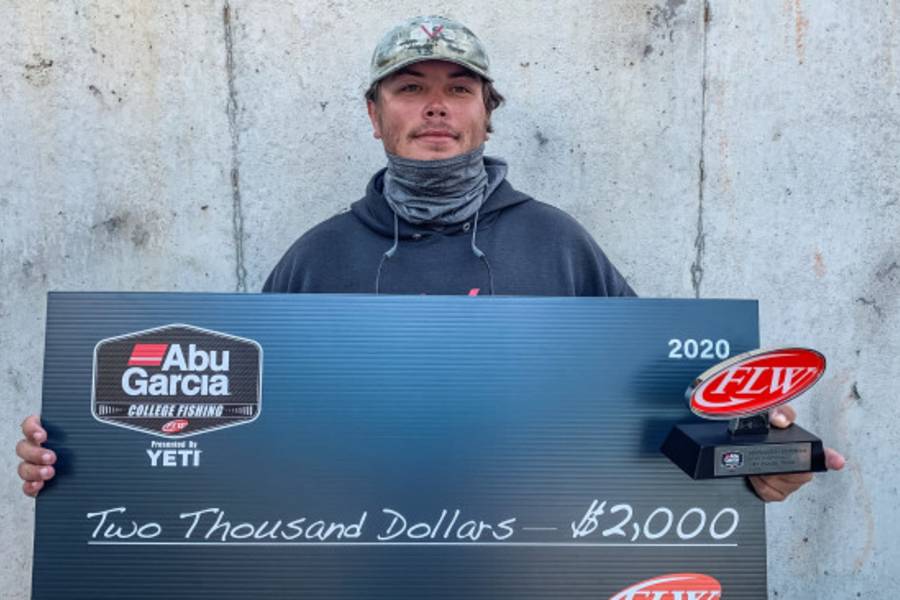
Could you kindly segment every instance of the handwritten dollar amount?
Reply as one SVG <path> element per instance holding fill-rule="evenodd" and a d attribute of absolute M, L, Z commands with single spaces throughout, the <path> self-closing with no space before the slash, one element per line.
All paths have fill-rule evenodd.
<path fill-rule="evenodd" d="M 572 521 L 571 526 L 573 539 L 578 539 L 593 535 L 605 537 L 621 537 L 635 542 L 641 539 L 658 540 L 673 532 L 680 539 L 686 541 L 693 540 L 705 534 L 717 541 L 726 539 L 736 531 L 740 520 L 739 513 L 733 508 L 727 507 L 722 509 L 709 519 L 705 509 L 697 507 L 690 508 L 678 515 L 668 508 L 663 507 L 655 508 L 644 520 L 636 519 L 632 505 L 621 503 L 607 507 L 608 502 L 595 499 L 580 521 Z M 611 525 L 604 529 L 599 529 L 604 525 Z"/>

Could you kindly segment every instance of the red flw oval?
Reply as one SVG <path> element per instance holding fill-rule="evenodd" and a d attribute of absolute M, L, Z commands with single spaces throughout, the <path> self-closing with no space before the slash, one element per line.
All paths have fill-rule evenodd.
<path fill-rule="evenodd" d="M 166 433 L 177 433 L 181 431 L 187 427 L 189 423 L 188 419 L 176 419 L 168 422 L 164 424 L 161 428 L 162 431 Z"/>
<path fill-rule="evenodd" d="M 675 573 L 663 575 L 634 584 L 612 596 L 609 600 L 683 600 L 687 598 L 699 600 L 720 600 L 722 596 L 721 584 L 714 578 L 705 574 L 689 573 Z"/>
<path fill-rule="evenodd" d="M 709 419 L 728 419 L 748 416 L 766 411 L 789 401 L 807 390 L 818 381 L 825 372 L 826 362 L 822 354 L 814 350 L 803 348 L 785 348 L 770 350 L 757 350 L 736 356 L 709 369 L 697 378 L 687 392 L 690 408 L 696 415 Z"/>

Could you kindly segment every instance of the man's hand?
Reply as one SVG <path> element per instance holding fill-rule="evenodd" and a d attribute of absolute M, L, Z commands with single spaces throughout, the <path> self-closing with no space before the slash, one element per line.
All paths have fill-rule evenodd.
<path fill-rule="evenodd" d="M 813 479 L 813 472 L 774 475 L 752 476 L 748 478 L 754 490 L 759 497 L 768 502 L 773 501 L 783 501 L 792 493 Z M 796 417 L 796 412 L 790 406 L 784 405 L 773 410 L 770 414 L 770 422 L 774 427 L 785 428 L 791 425 Z M 825 448 L 825 455 L 826 466 L 830 470 L 839 470 L 844 467 L 845 459 L 841 454 L 830 448 Z"/>
<path fill-rule="evenodd" d="M 45 482 L 55 476 L 55 470 L 52 465 L 57 461 L 54 451 L 40 447 L 47 439 L 47 433 L 41 426 L 38 415 L 31 415 L 24 420 L 21 427 L 25 438 L 19 441 L 16 447 L 16 453 L 22 460 L 18 467 L 18 474 L 24 480 L 23 491 L 28 496 L 35 497 L 43 487 Z"/>

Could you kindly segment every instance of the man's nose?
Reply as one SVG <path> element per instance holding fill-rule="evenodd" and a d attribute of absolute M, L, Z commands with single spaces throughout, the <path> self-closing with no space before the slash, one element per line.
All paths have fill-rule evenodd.
<path fill-rule="evenodd" d="M 442 96 L 435 94 L 430 97 L 425 107 L 425 115 L 429 118 L 442 118 L 447 116 L 447 108 Z"/>

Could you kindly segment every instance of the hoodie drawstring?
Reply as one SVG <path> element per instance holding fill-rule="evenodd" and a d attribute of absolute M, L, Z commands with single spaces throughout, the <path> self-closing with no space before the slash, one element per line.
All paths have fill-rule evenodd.
<path fill-rule="evenodd" d="M 474 255 L 478 258 L 482 260 L 487 269 L 489 280 L 489 292 L 492 297 L 494 294 L 494 285 L 492 271 L 486 256 L 482 250 L 476 246 L 476 241 L 477 229 L 480 211 L 476 211 L 474 218 L 473 230 L 471 242 L 471 247 Z"/>
<path fill-rule="evenodd" d="M 397 252 L 399 244 L 399 225 L 397 213 L 394 213 L 394 240 L 393 244 L 383 255 L 379 264 L 376 276 L 375 287 L 375 293 L 376 295 L 380 293 L 380 279 L 385 261 L 393 257 Z"/>
<path fill-rule="evenodd" d="M 397 252 L 399 245 L 399 224 L 398 215 L 394 212 L 394 238 L 393 245 L 383 254 L 378 266 L 375 283 L 375 295 L 380 294 L 380 281 L 384 266 L 387 260 L 391 259 Z M 491 296 L 495 295 L 492 270 L 485 254 L 476 244 L 477 229 L 480 211 L 476 211 L 474 218 L 472 238 L 471 239 L 471 248 L 474 256 L 482 261 L 486 267 L 489 279 L 489 292 Z"/>

